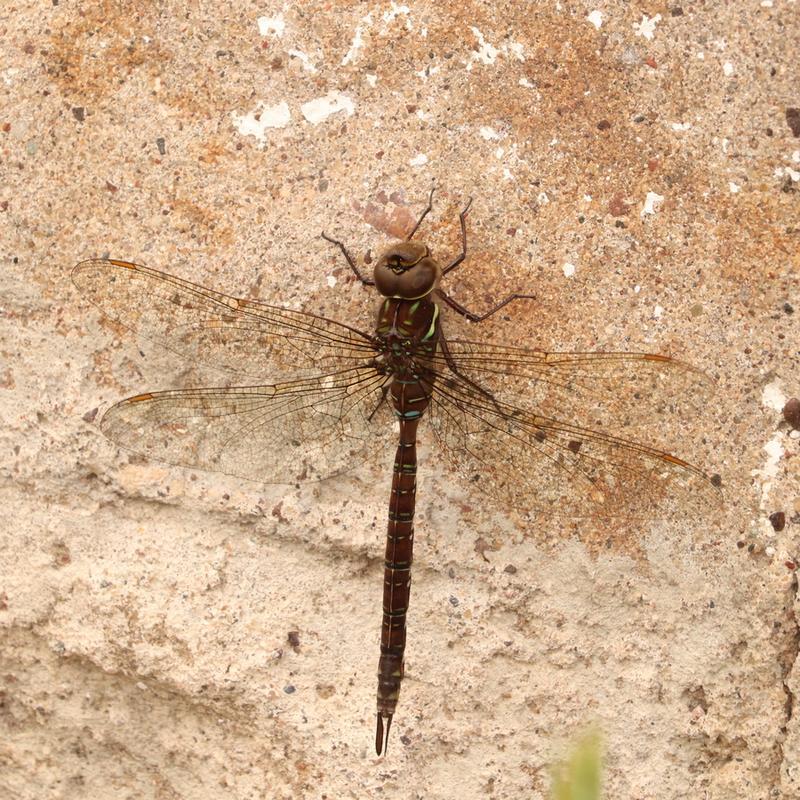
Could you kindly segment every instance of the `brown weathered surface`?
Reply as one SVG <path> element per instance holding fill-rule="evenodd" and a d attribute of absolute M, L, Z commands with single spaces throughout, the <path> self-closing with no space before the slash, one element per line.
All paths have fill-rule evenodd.
<path fill-rule="evenodd" d="M 781 416 L 787 399 L 800 396 L 799 181 L 797 10 L 792 2 L 652 4 L 645 9 L 626 3 L 418 3 L 189 4 L 105 2 L 5 5 L 1 11 L 0 158 L 2 499 L 5 523 L 0 528 L 0 796 L 18 798 L 291 798 L 306 797 L 545 798 L 550 764 L 564 739 L 593 719 L 605 730 L 609 798 L 772 798 L 800 797 L 797 653 L 798 435 Z M 370 326 L 374 303 L 318 234 L 324 228 L 370 258 L 417 215 L 433 182 L 442 187 L 427 235 L 438 254 L 457 249 L 456 212 L 471 193 L 470 260 L 451 285 L 458 300 L 480 309 L 512 290 L 526 289 L 538 297 L 483 326 L 480 338 L 557 349 L 634 349 L 679 355 L 717 378 L 717 395 L 693 418 L 671 416 L 669 397 L 648 438 L 723 475 L 726 506 L 689 524 L 656 520 L 614 528 L 554 518 L 531 523 L 490 509 L 455 483 L 429 447 L 421 447 L 416 557 L 404 686 L 387 760 L 372 757 L 383 540 L 392 453 L 380 450 L 366 467 L 334 485 L 266 487 L 154 464 L 120 452 L 96 431 L 96 410 L 128 394 L 197 379 L 192 369 L 101 319 L 71 288 L 68 270 L 80 259 L 107 254 L 145 263 L 213 287 Z M 784 511 L 782 531 L 768 520 Z"/>

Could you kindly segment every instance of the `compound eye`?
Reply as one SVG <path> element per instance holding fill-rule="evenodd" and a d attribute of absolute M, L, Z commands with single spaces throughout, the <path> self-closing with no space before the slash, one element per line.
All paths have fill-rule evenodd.
<path fill-rule="evenodd" d="M 439 279 L 441 272 L 439 265 L 431 258 L 427 257 L 422 259 L 410 269 L 398 278 L 399 295 L 404 298 L 413 299 L 424 296 L 434 289 Z"/>

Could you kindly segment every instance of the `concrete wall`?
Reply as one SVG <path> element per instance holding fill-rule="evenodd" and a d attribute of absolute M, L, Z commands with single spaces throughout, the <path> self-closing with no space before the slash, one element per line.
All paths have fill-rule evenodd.
<path fill-rule="evenodd" d="M 0 795 L 16 798 L 546 798 L 550 766 L 566 741 L 592 721 L 605 732 L 607 797 L 622 800 L 797 798 L 800 794 L 796 716 L 798 439 L 780 411 L 798 389 L 800 122 L 797 61 L 798 9 L 790 0 L 639 5 L 620 2 L 366 3 L 57 2 L 4 5 L 0 75 L 1 502 L 0 547 Z M 363 262 L 410 228 L 434 183 L 440 191 L 421 235 L 443 259 L 458 249 L 457 213 L 471 194 L 470 259 L 445 284 L 459 302 L 481 310 L 513 290 L 533 294 L 475 329 L 443 311 L 450 336 L 546 349 L 648 351 L 686 359 L 716 383 L 709 397 L 667 380 L 651 403 L 631 395 L 610 426 L 723 476 L 721 507 L 678 497 L 678 509 L 608 522 L 592 515 L 530 514 L 497 507 L 459 482 L 423 430 L 406 677 L 386 759 L 373 756 L 374 712 L 384 537 L 393 450 L 379 436 L 364 465 L 336 481 L 276 487 L 158 463 L 117 449 L 96 427 L 104 408 L 135 392 L 220 380 L 106 320 L 74 290 L 68 275 L 76 261 L 106 255 L 142 263 L 238 296 L 320 313 L 369 331 L 377 302 L 318 233 L 342 237 Z"/>

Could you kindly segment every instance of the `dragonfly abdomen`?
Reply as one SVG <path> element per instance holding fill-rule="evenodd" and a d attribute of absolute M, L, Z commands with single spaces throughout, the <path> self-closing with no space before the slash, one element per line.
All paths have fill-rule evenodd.
<path fill-rule="evenodd" d="M 420 403 L 417 415 L 407 416 L 407 403 L 399 402 L 393 390 L 392 395 L 400 421 L 399 442 L 395 458 L 390 499 L 385 560 L 381 639 L 381 651 L 378 672 L 376 751 L 380 755 L 388 740 L 389 727 L 397 705 L 404 667 L 403 662 L 406 638 L 406 618 L 410 593 L 410 573 L 413 554 L 414 521 L 417 461 L 416 454 L 416 433 L 419 419 L 425 404 Z M 400 398 L 405 393 L 401 389 Z M 384 721 L 386 729 L 384 738 Z"/>

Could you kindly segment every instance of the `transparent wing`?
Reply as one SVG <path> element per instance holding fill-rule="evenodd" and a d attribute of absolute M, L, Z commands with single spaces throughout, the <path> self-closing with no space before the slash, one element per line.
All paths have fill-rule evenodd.
<path fill-rule="evenodd" d="M 119 402 L 107 411 L 100 422 L 101 430 L 119 446 L 162 462 L 229 474 L 267 483 L 292 483 L 305 480 L 317 480 L 349 470 L 365 458 L 370 447 L 381 447 L 394 433 L 391 413 L 381 388 L 386 378 L 370 368 L 356 368 L 336 374 L 262 386 L 217 387 L 144 393 Z"/>
<path fill-rule="evenodd" d="M 208 365 L 237 377 L 252 380 L 304 377 L 328 373 L 363 363 L 376 353 L 373 338 L 346 325 L 318 316 L 228 296 L 156 270 L 122 261 L 97 259 L 80 262 L 72 271 L 73 282 L 81 294 L 113 320 L 195 363 Z"/>
<path fill-rule="evenodd" d="M 629 433 L 644 433 L 653 427 L 653 422 L 665 409 L 678 415 L 695 413 L 713 394 L 713 381 L 703 372 L 679 360 L 657 354 L 629 352 L 553 352 L 465 341 L 448 341 L 436 358 L 435 368 L 439 371 L 453 370 L 458 376 L 488 389 L 497 400 L 593 428 L 616 430 L 623 429 Z"/>
<path fill-rule="evenodd" d="M 440 376 L 433 388 L 429 417 L 435 438 L 457 472 L 469 484 L 506 505 L 525 511 L 539 511 L 566 517 L 637 516 L 650 512 L 670 498 L 682 512 L 701 512 L 720 502 L 716 479 L 695 466 L 668 453 L 619 436 L 578 425 L 564 417 L 546 415 L 524 405 L 498 400 L 492 386 L 491 395 L 456 375 Z"/>

